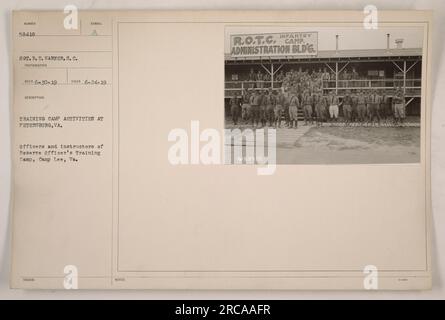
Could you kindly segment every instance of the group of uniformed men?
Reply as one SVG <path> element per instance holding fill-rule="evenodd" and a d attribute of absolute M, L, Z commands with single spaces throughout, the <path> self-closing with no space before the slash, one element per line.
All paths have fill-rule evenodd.
<path fill-rule="evenodd" d="M 353 94 L 349 90 L 341 97 L 331 89 L 326 95 L 320 87 L 312 90 L 306 88 L 301 94 L 284 87 L 278 90 L 266 89 L 248 89 L 244 91 L 241 97 L 233 96 L 230 100 L 231 114 L 233 122 L 236 126 L 240 119 L 246 124 L 250 122 L 254 127 L 262 127 L 266 126 L 281 127 L 283 119 L 286 127 L 296 128 L 298 124 L 298 112 L 302 109 L 305 125 L 315 122 L 319 127 L 325 122 L 338 122 L 339 108 L 342 106 L 345 125 L 349 125 L 354 122 L 373 125 L 375 120 L 379 125 L 382 120 L 396 124 L 403 124 L 405 117 L 405 99 L 403 91 L 399 86 L 394 93 L 390 95 L 381 90 L 359 90 Z"/>

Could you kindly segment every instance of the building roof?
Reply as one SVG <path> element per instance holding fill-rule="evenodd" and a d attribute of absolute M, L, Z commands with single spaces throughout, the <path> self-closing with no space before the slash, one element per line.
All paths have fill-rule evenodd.
<path fill-rule="evenodd" d="M 231 57 L 229 53 L 225 54 L 225 60 L 229 61 L 260 60 L 267 60 L 271 59 L 275 60 L 300 59 L 308 60 L 306 59 L 321 59 L 354 58 L 379 58 L 402 57 L 418 57 L 422 56 L 422 48 L 406 48 L 398 49 L 370 49 L 348 50 L 332 50 L 318 51 L 318 54 L 315 56 L 293 56 L 283 57 L 284 56 L 277 57 L 261 57 L 235 58 Z"/>

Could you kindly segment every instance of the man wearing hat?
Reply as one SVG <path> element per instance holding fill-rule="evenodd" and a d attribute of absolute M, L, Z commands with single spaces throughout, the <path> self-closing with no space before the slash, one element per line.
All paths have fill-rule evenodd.
<path fill-rule="evenodd" d="M 255 92 L 251 97 L 250 103 L 251 107 L 251 116 L 252 126 L 256 127 L 259 125 L 260 117 L 260 106 L 262 97 L 260 94 L 259 90 L 255 90 Z"/>
<path fill-rule="evenodd" d="M 275 127 L 278 128 L 281 126 L 281 120 L 283 113 L 284 104 L 285 100 L 284 93 L 281 91 L 277 93 L 275 90 L 274 93 L 276 102 L 274 112 Z"/>
<path fill-rule="evenodd" d="M 312 123 L 312 114 L 313 112 L 312 107 L 313 99 L 311 94 L 310 93 L 309 89 L 305 89 L 302 96 L 302 102 L 304 117 L 305 121 L 305 125 L 307 125 L 309 120 L 310 123 Z"/>
<path fill-rule="evenodd" d="M 366 118 L 367 112 L 367 108 L 366 104 L 367 102 L 367 98 L 364 93 L 361 89 L 357 97 L 357 114 L 358 120 L 362 126 Z"/>
<path fill-rule="evenodd" d="M 378 124 L 380 124 L 380 117 L 379 108 L 381 101 L 381 96 L 377 94 L 377 90 L 373 90 L 368 98 L 368 106 L 369 120 L 373 126 L 374 122 L 374 118 L 376 118 L 377 116 Z"/>
<path fill-rule="evenodd" d="M 295 92 L 291 92 L 289 100 L 289 125 L 290 129 L 292 127 L 297 128 L 298 124 L 298 108 L 300 105 L 299 100 Z"/>
<path fill-rule="evenodd" d="M 263 128 L 266 124 L 266 120 L 267 116 L 266 113 L 267 107 L 270 103 L 270 96 L 268 91 L 266 90 L 262 90 L 261 92 L 262 100 L 261 98 L 260 109 L 260 118 L 262 126 Z"/>
<path fill-rule="evenodd" d="M 284 88 L 283 97 L 283 112 L 285 120 L 285 126 L 291 127 L 290 126 L 290 115 L 289 111 L 290 101 L 291 95 L 288 88 Z"/>
<path fill-rule="evenodd" d="M 268 95 L 269 99 L 268 103 L 266 107 L 266 119 L 269 123 L 269 126 L 272 127 L 274 126 L 275 120 L 275 115 L 276 95 L 276 91 L 271 89 L 269 89 L 269 93 Z"/>
<path fill-rule="evenodd" d="M 382 90 L 380 90 L 379 93 L 381 97 L 381 101 L 379 109 L 380 116 L 385 123 L 388 124 L 392 115 L 393 114 L 391 106 L 389 102 L 389 97 L 387 93 Z"/>
<path fill-rule="evenodd" d="M 242 97 L 242 112 L 241 116 L 245 123 L 247 124 L 251 115 L 251 104 L 250 106 L 251 93 L 249 89 L 245 90 L 244 91 Z"/>
<path fill-rule="evenodd" d="M 234 125 L 237 125 L 239 114 L 239 100 L 237 94 L 235 93 L 233 97 L 230 100 L 231 112 L 232 120 Z"/>
<path fill-rule="evenodd" d="M 262 70 L 258 70 L 258 71 L 256 75 L 256 87 L 260 89 L 264 88 L 263 87 L 264 76 L 261 71 Z"/>
<path fill-rule="evenodd" d="M 403 92 L 401 88 L 397 88 L 393 101 L 394 103 L 394 110 L 395 124 L 400 123 L 398 124 L 403 125 L 404 120 L 406 116 L 405 107 L 405 97 Z"/>
<path fill-rule="evenodd" d="M 353 122 L 357 121 L 358 117 L 358 93 L 354 91 L 354 92 L 351 93 L 352 105 L 351 118 L 351 122 Z"/>
<path fill-rule="evenodd" d="M 351 91 L 347 89 L 346 94 L 343 99 L 343 114 L 345 121 L 345 125 L 349 125 L 352 121 L 352 102 Z"/>
<path fill-rule="evenodd" d="M 337 95 L 331 90 L 329 93 L 328 97 L 329 111 L 329 115 L 330 121 L 334 121 L 337 122 L 339 110 L 339 99 Z"/>
<path fill-rule="evenodd" d="M 317 126 L 321 126 L 325 118 L 327 102 L 325 97 L 323 96 L 322 89 L 317 89 L 316 93 L 314 96 L 314 101 L 316 117 Z"/>

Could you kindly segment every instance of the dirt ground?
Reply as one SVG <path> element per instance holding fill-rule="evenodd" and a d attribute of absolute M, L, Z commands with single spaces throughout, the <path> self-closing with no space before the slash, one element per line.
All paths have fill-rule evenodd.
<path fill-rule="evenodd" d="M 420 127 L 313 127 L 300 138 L 294 145 L 284 146 L 278 146 L 277 151 L 277 164 L 349 164 L 416 163 L 420 162 Z"/>

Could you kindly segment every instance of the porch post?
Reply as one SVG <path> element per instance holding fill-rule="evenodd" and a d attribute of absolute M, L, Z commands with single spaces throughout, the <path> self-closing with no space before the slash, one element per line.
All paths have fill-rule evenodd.
<path fill-rule="evenodd" d="M 335 73 L 336 77 L 335 81 L 336 79 L 335 86 L 335 91 L 337 95 L 338 93 L 338 62 L 336 62 L 336 66 Z"/>
<path fill-rule="evenodd" d="M 406 75 L 407 71 L 406 71 L 407 69 L 406 68 L 407 64 L 406 66 L 406 60 L 404 61 L 403 74 L 403 91 L 405 95 L 406 93 Z"/>
<path fill-rule="evenodd" d="M 271 87 L 273 91 L 274 85 L 274 65 L 272 62 L 271 67 Z"/>

